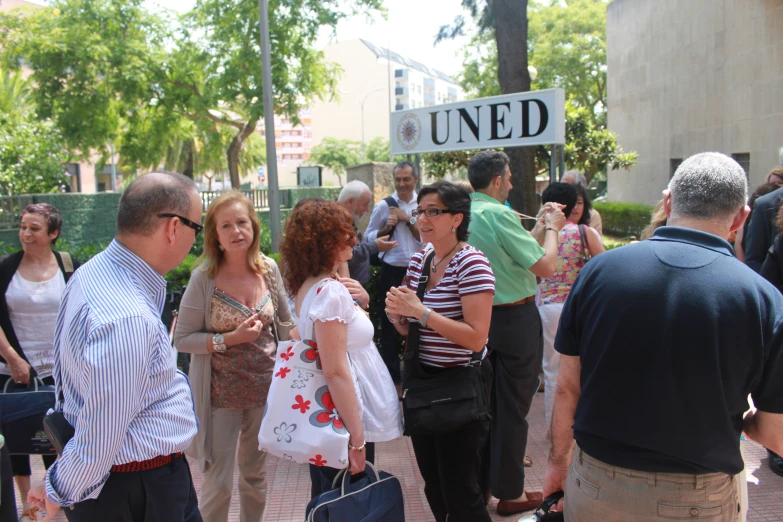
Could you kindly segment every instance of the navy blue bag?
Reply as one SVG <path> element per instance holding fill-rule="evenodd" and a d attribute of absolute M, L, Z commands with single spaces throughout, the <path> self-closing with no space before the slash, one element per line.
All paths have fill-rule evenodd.
<path fill-rule="evenodd" d="M 9 378 L 0 394 L 0 431 L 5 438 L 5 443 L 10 454 L 41 454 L 52 455 L 56 454 L 54 447 L 49 441 L 44 431 L 43 420 L 48 410 L 55 407 L 55 386 L 45 385 L 39 378 L 33 378 L 30 385 L 17 385 Z"/>
<path fill-rule="evenodd" d="M 353 483 L 349 482 L 351 475 L 343 468 L 333 481 L 333 489 L 323 493 L 312 499 L 308 504 L 306 522 L 405 522 L 405 517 L 402 490 L 398 479 L 389 473 L 377 471 L 371 463 L 367 461 L 365 477 Z M 341 486 L 337 487 L 339 481 Z"/>

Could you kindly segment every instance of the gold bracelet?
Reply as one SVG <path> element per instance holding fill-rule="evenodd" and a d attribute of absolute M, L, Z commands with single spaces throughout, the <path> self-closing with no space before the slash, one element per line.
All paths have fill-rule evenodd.
<path fill-rule="evenodd" d="M 352 445 L 349 441 L 348 445 L 348 449 L 352 451 L 355 451 L 360 452 L 364 450 L 366 445 L 366 441 L 364 441 L 361 445 L 357 447 Z"/>

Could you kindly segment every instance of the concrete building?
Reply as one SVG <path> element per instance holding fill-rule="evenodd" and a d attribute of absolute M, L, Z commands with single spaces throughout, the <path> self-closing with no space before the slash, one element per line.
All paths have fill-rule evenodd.
<path fill-rule="evenodd" d="M 463 99 L 463 92 L 456 82 L 446 74 L 362 39 L 356 39 L 330 43 L 324 50 L 326 59 L 339 65 L 343 71 L 337 86 L 337 100 L 316 100 L 312 106 L 312 144 L 317 145 L 326 137 L 368 142 L 377 136 L 389 140 L 390 111 L 434 105 Z M 329 174 L 324 176 L 325 181 L 336 182 L 336 177 Z"/>
<path fill-rule="evenodd" d="M 276 153 L 278 172 L 278 186 L 297 186 L 297 167 L 309 159 L 313 141 L 312 136 L 312 116 L 310 108 L 304 108 L 299 111 L 299 124 L 295 124 L 284 116 L 274 115 Z M 266 179 L 262 181 L 256 178 L 246 180 L 251 182 L 253 187 L 263 185 L 264 189 L 269 186 Z M 260 121 L 257 131 L 265 138 L 265 132 L 263 121 Z"/>
<path fill-rule="evenodd" d="M 620 145 L 627 151 L 636 150 L 639 154 L 639 164 L 630 171 L 609 172 L 608 195 L 609 200 L 645 203 L 656 203 L 680 161 L 697 152 L 716 151 L 733 156 L 748 173 L 751 190 L 762 183 L 768 171 L 779 163 L 778 151 L 783 144 L 783 12 L 783 2 L 772 0 L 613 0 L 607 10 L 608 127 L 617 134 Z"/>

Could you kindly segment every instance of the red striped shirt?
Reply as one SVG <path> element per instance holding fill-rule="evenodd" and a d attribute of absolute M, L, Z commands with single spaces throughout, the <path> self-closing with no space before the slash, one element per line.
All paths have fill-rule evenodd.
<path fill-rule="evenodd" d="M 495 278 L 486 256 L 474 247 L 467 245 L 458 251 L 449 262 L 439 283 L 424 295 L 423 304 L 439 314 L 456 321 L 464 322 L 461 297 L 478 293 L 487 292 L 495 295 Z M 466 364 L 470 361 L 473 351 L 451 342 L 430 328 L 421 328 L 419 350 L 422 364 L 439 367 L 452 367 Z M 418 251 L 411 259 L 406 276 L 407 286 L 416 292 L 426 251 Z"/>

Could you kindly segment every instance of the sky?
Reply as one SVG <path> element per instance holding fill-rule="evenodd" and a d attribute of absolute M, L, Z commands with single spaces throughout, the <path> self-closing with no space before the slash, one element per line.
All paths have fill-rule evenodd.
<path fill-rule="evenodd" d="M 317 47 L 322 48 L 334 38 L 340 41 L 359 38 L 363 38 L 379 46 L 388 47 L 393 51 L 453 76 L 457 75 L 461 70 L 463 61 L 461 49 L 470 39 L 463 37 L 433 46 L 434 38 L 441 25 L 450 24 L 457 15 L 463 14 L 460 0 L 385 0 L 385 5 L 388 11 L 388 21 L 377 15 L 375 22 L 369 23 L 361 16 L 345 20 L 339 24 L 335 35 L 329 30 L 323 30 L 317 42 Z M 162 6 L 181 12 L 187 11 L 195 4 L 195 0 L 148 0 Z"/>

